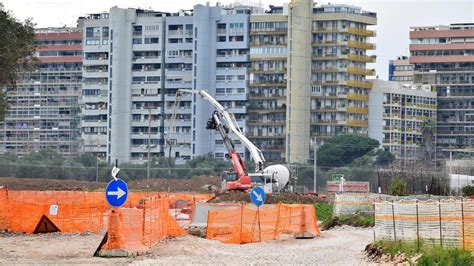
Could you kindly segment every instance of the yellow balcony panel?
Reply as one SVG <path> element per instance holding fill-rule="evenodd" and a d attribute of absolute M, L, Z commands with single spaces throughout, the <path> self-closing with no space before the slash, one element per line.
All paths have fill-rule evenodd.
<path fill-rule="evenodd" d="M 351 107 L 347 107 L 347 112 L 349 113 L 362 114 L 367 115 L 368 113 L 368 108 L 366 107 L 355 107 L 349 106 Z"/>
<path fill-rule="evenodd" d="M 371 76 L 375 75 L 375 70 L 373 69 L 358 68 L 354 67 L 349 67 L 348 66 L 347 71 L 349 74 L 366 75 Z"/>
<path fill-rule="evenodd" d="M 361 88 L 368 89 L 372 89 L 373 85 L 372 82 L 364 81 L 360 81 L 351 80 L 347 81 L 347 86 Z"/>
<path fill-rule="evenodd" d="M 367 102 L 368 100 L 368 95 L 357 94 L 353 93 L 348 93 L 347 95 L 347 99 L 350 100 L 360 101 Z"/>
<path fill-rule="evenodd" d="M 349 42 L 348 40 L 348 46 L 352 48 L 356 48 L 370 50 L 374 50 L 375 48 L 375 44 L 363 42 L 355 41 L 350 40 Z"/>
<path fill-rule="evenodd" d="M 357 55 L 355 54 L 348 54 L 347 58 L 352 61 L 361 62 L 370 63 L 374 63 L 376 57 L 374 56 Z"/>
<path fill-rule="evenodd" d="M 374 31 L 364 29 L 360 29 L 351 27 L 349 28 L 348 29 L 348 33 L 352 34 L 357 35 L 368 37 L 374 37 L 376 36 L 376 32 Z"/>
<path fill-rule="evenodd" d="M 345 123 L 349 126 L 364 127 L 368 127 L 368 121 L 366 120 L 347 120 L 347 123 Z"/>

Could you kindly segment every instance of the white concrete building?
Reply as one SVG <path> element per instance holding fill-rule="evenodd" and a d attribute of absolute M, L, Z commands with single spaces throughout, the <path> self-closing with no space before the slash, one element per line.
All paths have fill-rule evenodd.
<path fill-rule="evenodd" d="M 251 8 L 245 7 L 231 7 L 211 6 L 196 5 L 192 11 L 169 13 L 112 7 L 109 13 L 93 14 L 80 19 L 84 32 L 84 71 L 82 135 L 85 152 L 92 152 L 107 159 L 111 164 L 115 161 L 138 163 L 146 161 L 150 146 L 151 157 L 168 156 L 168 148 L 165 142 L 167 132 L 172 142 L 171 156 L 176 158 L 177 163 L 211 152 L 217 157 L 224 158 L 227 152 L 222 144 L 222 140 L 216 132 L 211 132 L 205 128 L 207 120 L 212 115 L 213 109 L 210 103 L 192 95 L 184 96 L 177 111 L 177 115 L 172 130 L 170 126 L 177 89 L 207 90 L 234 114 L 243 130 L 245 127 L 249 57 L 248 25 Z M 238 143 L 237 150 L 244 156 L 244 147 Z"/>
<path fill-rule="evenodd" d="M 410 85 L 392 81 L 387 81 L 375 80 L 373 88 L 369 94 L 369 124 L 368 133 L 369 137 L 378 140 L 385 150 L 392 152 L 398 158 L 409 158 L 417 156 L 422 138 L 422 125 L 424 121 L 431 120 L 434 124 L 436 121 L 436 92 L 428 85 Z"/>

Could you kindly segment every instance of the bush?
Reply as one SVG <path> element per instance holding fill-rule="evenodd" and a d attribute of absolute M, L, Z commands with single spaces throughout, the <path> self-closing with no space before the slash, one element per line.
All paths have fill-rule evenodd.
<path fill-rule="evenodd" d="M 462 189 L 463 196 L 474 196 L 474 186 L 464 186 Z"/>
<path fill-rule="evenodd" d="M 408 186 L 406 181 L 399 177 L 396 177 L 390 184 L 388 190 L 389 194 L 395 196 L 404 196 L 408 194 L 407 186 L 408 188 Z"/>
<path fill-rule="evenodd" d="M 323 230 L 327 230 L 331 228 L 336 226 L 347 225 L 357 227 L 365 227 L 363 228 L 375 226 L 374 225 L 375 222 L 373 216 L 362 215 L 358 214 L 360 215 L 344 215 L 333 217 L 324 221 L 323 222 L 321 226 Z"/>

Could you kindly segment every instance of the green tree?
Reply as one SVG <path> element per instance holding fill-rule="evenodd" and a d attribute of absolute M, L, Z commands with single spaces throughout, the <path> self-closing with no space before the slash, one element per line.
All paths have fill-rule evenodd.
<path fill-rule="evenodd" d="M 33 22 L 29 19 L 23 22 L 18 21 L 10 11 L 5 10 L 3 4 L 0 2 L 0 27 L 1 31 L 0 38 L 0 88 L 9 87 L 15 87 L 16 83 L 17 73 L 23 69 L 28 69 L 35 60 L 33 56 L 36 47 L 35 43 L 34 26 Z M 7 98 L 7 92 L 3 90 L 0 90 L 0 121 L 3 121 L 6 113 L 8 111 L 9 105 Z"/>
<path fill-rule="evenodd" d="M 321 146 L 318 150 L 317 155 L 318 161 L 318 165 L 322 167 L 334 167 L 343 166 L 351 164 L 354 160 L 365 155 L 380 145 L 378 141 L 362 135 L 345 134 L 334 137 L 330 139 Z"/>
<path fill-rule="evenodd" d="M 408 186 L 406 181 L 400 177 L 396 177 L 390 184 L 388 190 L 389 194 L 395 196 L 404 196 L 408 194 L 408 189 L 407 191 Z"/>
<path fill-rule="evenodd" d="M 385 166 L 390 164 L 395 160 L 395 156 L 389 151 L 383 150 L 384 149 L 380 149 L 375 152 L 376 158 L 374 163 L 378 166 Z"/>

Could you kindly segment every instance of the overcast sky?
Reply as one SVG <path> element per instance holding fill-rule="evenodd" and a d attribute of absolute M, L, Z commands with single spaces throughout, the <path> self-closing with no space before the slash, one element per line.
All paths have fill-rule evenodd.
<path fill-rule="evenodd" d="M 344 1 L 334 0 L 329 3 L 343 3 L 360 6 L 365 10 L 377 13 L 378 25 L 372 28 L 377 31 L 377 37 L 371 40 L 378 46 L 374 53 L 377 57 L 377 63 L 372 64 L 380 78 L 387 79 L 388 73 L 388 60 L 392 59 L 399 55 L 408 55 L 409 33 L 409 27 L 414 26 L 441 25 L 447 25 L 451 23 L 474 22 L 474 0 L 436 0 L 432 1 L 422 0 L 348 0 Z M 176 11 L 180 9 L 191 9 L 194 4 L 205 4 L 206 0 L 99 0 L 0 0 L 8 10 L 12 10 L 16 17 L 22 20 L 32 18 L 38 27 L 75 26 L 77 17 L 90 13 L 97 13 L 108 10 L 111 6 L 149 8 L 161 11 Z M 278 5 L 289 1 L 277 0 L 261 0 L 262 5 L 267 8 L 269 4 Z M 232 0 L 217 1 L 226 4 L 236 2 Z M 259 2 L 258 0 L 246 1 L 239 2 Z M 211 5 L 215 5 L 215 1 L 210 1 Z M 321 5 L 328 2 L 316 2 Z"/>

